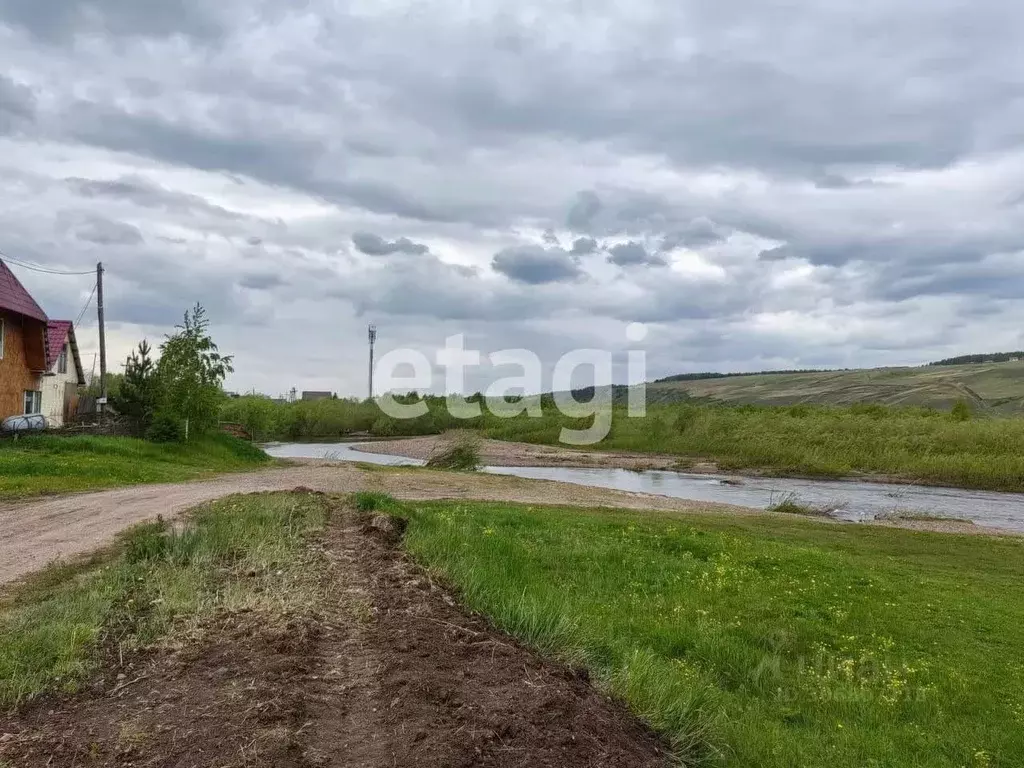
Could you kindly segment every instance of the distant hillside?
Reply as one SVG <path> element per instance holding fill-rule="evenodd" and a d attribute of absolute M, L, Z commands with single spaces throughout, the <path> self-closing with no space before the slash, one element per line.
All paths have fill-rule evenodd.
<path fill-rule="evenodd" d="M 935 366 L 962 365 L 973 364 L 1014 362 L 1024 360 L 1024 351 L 966 355 L 957 357 L 949 358 L 930 363 L 928 365 Z"/>
<path fill-rule="evenodd" d="M 848 369 L 798 369 L 784 370 L 776 370 L 755 372 L 731 373 L 704 372 L 679 374 L 656 380 L 654 383 L 662 383 L 692 381 L 738 377 L 743 376 L 778 374 L 815 373 L 830 373 L 839 370 L 850 370 Z"/>
<path fill-rule="evenodd" d="M 1024 361 L 957 364 L 944 361 L 939 364 L 915 367 L 828 371 L 776 372 L 750 374 L 708 375 L 669 377 L 647 385 L 649 403 L 675 402 L 688 399 L 772 405 L 807 403 L 846 405 L 856 403 L 928 406 L 948 410 L 957 400 L 964 399 L 977 411 L 997 415 L 1024 414 Z M 1005 353 L 1009 359 L 1019 353 Z"/>

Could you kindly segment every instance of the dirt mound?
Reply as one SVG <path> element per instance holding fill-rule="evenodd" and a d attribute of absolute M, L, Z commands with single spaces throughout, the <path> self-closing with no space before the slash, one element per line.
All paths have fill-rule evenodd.
<path fill-rule="evenodd" d="M 65 700 L 47 699 L 37 701 L 15 718 L 0 718 L 0 759 L 18 767 L 51 766 L 225 766 L 258 765 L 289 767 L 303 765 L 302 750 L 293 736 L 306 715 L 301 681 L 312 672 L 308 656 L 315 643 L 315 626 L 306 621 L 249 613 L 222 617 L 206 629 L 203 640 L 180 651 L 159 653 L 107 671 L 106 677 L 96 680 L 88 693 Z"/>
<path fill-rule="evenodd" d="M 618 704 L 599 694 L 580 674 L 543 659 L 458 609 L 454 601 L 385 537 L 368 533 L 354 514 L 337 514 L 326 535 L 322 599 L 303 616 L 242 613 L 222 616 L 204 629 L 201 639 L 175 651 L 158 652 L 119 664 L 116 655 L 88 691 L 70 698 L 38 700 L 13 716 L 0 716 L 0 765 L 35 766 L 238 766 L 384 768 L 496 766 L 637 768 L 669 765 L 664 743 Z"/>

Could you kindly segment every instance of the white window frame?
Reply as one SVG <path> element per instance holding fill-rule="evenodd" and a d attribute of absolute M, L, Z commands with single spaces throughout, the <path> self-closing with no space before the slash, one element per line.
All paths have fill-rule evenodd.
<path fill-rule="evenodd" d="M 24 415 L 37 415 L 42 413 L 42 392 L 37 390 L 24 390 Z M 31 404 L 28 403 L 30 395 L 32 400 Z"/>
<path fill-rule="evenodd" d="M 57 360 L 57 374 L 66 374 L 68 370 L 68 344 L 65 344 L 62 348 Z"/>
<path fill-rule="evenodd" d="M 5 324 L 5 318 L 0 317 L 0 360 L 4 359 L 6 329 Z"/>

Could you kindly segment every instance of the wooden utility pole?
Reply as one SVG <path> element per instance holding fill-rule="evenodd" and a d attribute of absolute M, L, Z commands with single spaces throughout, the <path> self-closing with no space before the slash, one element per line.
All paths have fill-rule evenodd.
<path fill-rule="evenodd" d="M 97 305 L 99 336 L 100 380 L 100 395 L 98 411 L 102 421 L 107 398 L 105 328 L 104 322 L 103 267 L 100 261 L 97 265 Z"/>
<path fill-rule="evenodd" d="M 369 399 L 372 400 L 374 395 L 373 381 L 374 349 L 377 333 L 376 326 L 372 324 L 368 328 L 369 350 L 369 383 L 368 385 Z"/>

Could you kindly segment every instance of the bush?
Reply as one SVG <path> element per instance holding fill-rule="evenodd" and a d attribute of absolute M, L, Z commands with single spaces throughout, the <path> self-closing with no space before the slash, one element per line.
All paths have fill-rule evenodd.
<path fill-rule="evenodd" d="M 453 433 L 447 433 L 440 444 L 440 448 L 426 463 L 427 467 L 437 469 L 473 471 L 477 470 L 481 463 L 480 459 L 479 438 L 473 433 L 461 431 Z"/>
<path fill-rule="evenodd" d="M 969 421 L 972 417 L 972 412 L 970 407 L 967 402 L 962 399 L 958 399 L 951 410 L 950 416 L 953 421 L 960 422 L 964 422 Z"/>
<path fill-rule="evenodd" d="M 184 429 L 182 421 L 174 415 L 165 411 L 160 411 L 155 414 L 146 433 L 146 439 L 158 443 L 169 443 L 184 442 Z"/>

